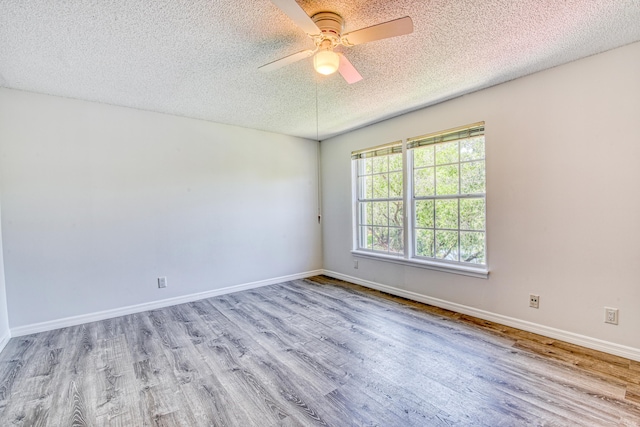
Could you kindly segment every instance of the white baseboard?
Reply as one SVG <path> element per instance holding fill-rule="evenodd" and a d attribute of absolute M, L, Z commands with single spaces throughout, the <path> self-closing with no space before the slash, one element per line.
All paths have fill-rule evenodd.
<path fill-rule="evenodd" d="M 637 361 L 640 361 L 640 349 L 621 345 L 582 335 L 498 314 L 459 304 L 386 285 L 335 272 L 328 270 L 324 270 L 324 275 L 360 285 L 394 295 L 479 318 L 563 341 Z"/>
<path fill-rule="evenodd" d="M 22 336 L 87 323 L 146 311 L 180 304 L 200 300 L 217 296 L 260 287 L 313 276 L 323 274 L 323 270 L 315 270 L 306 272 L 243 284 L 231 286 L 223 288 L 145 303 L 108 310 L 54 320 L 11 328 L 10 335 L 12 337 Z"/>
<path fill-rule="evenodd" d="M 1 337 L 0 338 L 0 353 L 2 352 L 12 336 L 9 330 L 7 330 L 5 334 Z"/>

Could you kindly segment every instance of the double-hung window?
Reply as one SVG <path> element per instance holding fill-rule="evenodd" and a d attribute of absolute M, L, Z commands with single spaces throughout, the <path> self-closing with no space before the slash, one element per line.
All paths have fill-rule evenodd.
<path fill-rule="evenodd" d="M 484 122 L 405 140 L 384 146 L 352 153 L 354 177 L 354 254 L 441 270 L 484 277 L 488 274 L 486 248 L 486 207 Z"/>

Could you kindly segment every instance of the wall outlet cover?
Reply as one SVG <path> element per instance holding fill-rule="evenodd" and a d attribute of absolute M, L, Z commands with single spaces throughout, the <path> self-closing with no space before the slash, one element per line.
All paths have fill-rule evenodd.
<path fill-rule="evenodd" d="M 618 323 L 618 315 L 619 313 L 617 308 L 605 307 L 605 320 L 604 318 L 605 323 L 607 323 L 617 325 Z"/>
<path fill-rule="evenodd" d="M 158 288 L 166 288 L 167 286 L 167 278 L 165 277 L 159 277 L 158 280 Z"/>
<path fill-rule="evenodd" d="M 534 294 L 530 294 L 529 302 L 529 306 L 533 308 L 539 308 L 539 299 L 540 299 L 539 295 Z"/>

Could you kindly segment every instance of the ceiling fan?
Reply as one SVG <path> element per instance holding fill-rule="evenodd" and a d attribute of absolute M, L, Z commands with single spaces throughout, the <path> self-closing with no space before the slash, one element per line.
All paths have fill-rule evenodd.
<path fill-rule="evenodd" d="M 383 39 L 413 33 L 413 22 L 408 16 L 343 34 L 344 19 L 335 12 L 318 12 L 310 18 L 295 0 L 270 0 L 279 8 L 315 42 L 315 49 L 298 52 L 259 67 L 260 71 L 269 72 L 314 55 L 314 68 L 319 74 L 329 75 L 338 71 L 349 84 L 355 83 L 361 80 L 362 76 L 342 53 L 333 51 L 339 45 L 348 47 Z"/>

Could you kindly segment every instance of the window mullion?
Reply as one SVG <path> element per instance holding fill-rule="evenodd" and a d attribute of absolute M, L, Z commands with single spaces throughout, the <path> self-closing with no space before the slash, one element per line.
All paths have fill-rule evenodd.
<path fill-rule="evenodd" d="M 404 206 L 403 213 L 403 234 L 404 256 L 407 260 L 413 257 L 413 229 L 414 217 L 412 200 L 413 192 L 413 187 L 412 183 L 413 177 L 413 161 L 407 149 L 407 140 L 403 139 L 402 143 L 403 163 L 403 202 Z"/>
<path fill-rule="evenodd" d="M 461 226 L 460 219 L 460 200 L 461 199 L 457 198 L 457 211 L 458 217 L 457 242 L 457 261 L 460 262 L 461 260 L 461 237 L 460 224 Z"/>
<path fill-rule="evenodd" d="M 460 161 L 462 157 L 461 154 L 461 145 L 460 141 L 457 142 L 458 154 L 458 162 L 457 166 L 458 172 L 458 183 L 457 206 L 457 221 L 458 225 L 457 236 L 457 261 L 461 262 L 462 259 L 461 254 L 461 234 L 460 227 L 461 229 L 460 214 L 460 197 L 462 187 L 461 186 L 462 182 L 461 175 L 462 170 L 461 169 L 461 165 Z"/>

